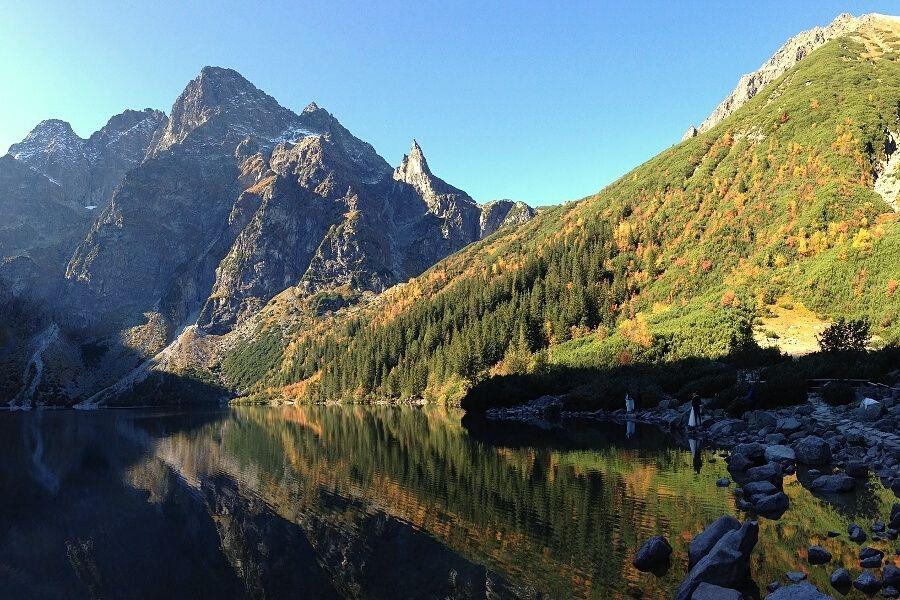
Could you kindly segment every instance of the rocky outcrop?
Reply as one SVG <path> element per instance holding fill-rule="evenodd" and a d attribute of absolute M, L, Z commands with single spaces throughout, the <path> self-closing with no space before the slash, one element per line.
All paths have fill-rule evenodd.
<path fill-rule="evenodd" d="M 730 589 L 736 589 L 742 587 L 750 577 L 750 555 L 758 540 L 759 527 L 756 521 L 747 521 L 738 530 L 730 530 L 723 534 L 706 555 L 699 559 L 680 586 L 675 595 L 676 600 L 689 600 L 696 589 L 704 582 Z"/>
<path fill-rule="evenodd" d="M 655 572 L 666 567 L 669 563 L 672 552 L 672 548 L 668 541 L 664 536 L 654 536 L 649 539 L 641 546 L 633 560 L 633 566 L 640 571 L 645 572 Z"/>
<path fill-rule="evenodd" d="M 736 87 L 713 111 L 700 125 L 696 132 L 702 133 L 716 126 L 751 99 L 762 90 L 815 50 L 831 40 L 849 34 L 874 21 L 892 18 L 876 14 L 864 15 L 857 18 L 846 12 L 837 17 L 826 27 L 816 27 L 793 36 L 771 57 L 758 69 L 741 77 Z M 690 128 L 682 139 L 692 137 Z"/>

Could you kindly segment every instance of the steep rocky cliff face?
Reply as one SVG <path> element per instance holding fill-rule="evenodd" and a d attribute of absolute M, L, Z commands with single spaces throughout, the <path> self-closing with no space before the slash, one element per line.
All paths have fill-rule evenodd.
<path fill-rule="evenodd" d="M 771 83 L 815 50 L 829 41 L 864 29 L 869 33 L 875 32 L 886 24 L 899 21 L 896 17 L 874 14 L 869 14 L 856 17 L 844 12 L 825 27 L 816 27 L 793 36 L 771 57 L 757 70 L 742 76 L 732 93 L 721 102 L 699 127 L 690 126 L 681 140 L 688 139 L 708 130 L 720 123 Z"/>
<path fill-rule="evenodd" d="M 37 125 L 23 141 L 11 146 L 8 154 L 0 159 L 0 212 L 5 218 L 0 227 L 0 274 L 16 293 L 30 292 L 45 300 L 53 296 L 73 250 L 86 233 L 98 208 L 106 205 L 128 171 L 140 163 L 165 116 L 160 112 L 148 109 L 143 111 L 128 110 L 111 118 L 105 126 L 85 140 L 77 136 L 68 123 L 58 120 L 46 120 Z"/>

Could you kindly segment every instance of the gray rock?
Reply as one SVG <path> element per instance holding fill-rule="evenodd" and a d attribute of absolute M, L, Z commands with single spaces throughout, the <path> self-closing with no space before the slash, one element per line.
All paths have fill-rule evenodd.
<path fill-rule="evenodd" d="M 633 560 L 633 566 L 643 572 L 650 572 L 665 567 L 669 562 L 672 552 L 671 546 L 666 538 L 662 536 L 654 536 L 649 539 L 641 546 Z"/>
<path fill-rule="evenodd" d="M 768 518 L 775 519 L 780 518 L 789 507 L 789 499 L 787 495 L 782 492 L 777 493 L 762 497 L 755 501 L 753 507 L 757 513 Z"/>
<path fill-rule="evenodd" d="M 843 493 L 852 491 L 855 487 L 856 483 L 852 477 L 843 473 L 831 475 L 823 475 L 815 479 L 810 485 L 810 489 L 825 493 Z"/>
<path fill-rule="evenodd" d="M 883 597 L 888 598 L 896 598 L 900 597 L 900 589 L 896 586 L 888 585 L 884 585 L 881 592 Z"/>
<path fill-rule="evenodd" d="M 751 468 L 746 471 L 746 479 L 751 482 L 758 481 L 767 481 L 780 488 L 782 483 L 784 472 L 780 464 L 775 462 L 771 462 L 761 466 Z"/>
<path fill-rule="evenodd" d="M 882 586 L 882 581 L 869 572 L 864 572 L 855 579 L 852 586 L 866 594 L 875 594 Z"/>
<path fill-rule="evenodd" d="M 691 600 L 742 600 L 742 594 L 736 590 L 715 585 L 703 582 L 697 588 L 691 597 Z"/>
<path fill-rule="evenodd" d="M 767 445 L 782 445 L 787 442 L 787 438 L 784 434 L 780 433 L 772 433 L 765 436 L 764 440 Z"/>
<path fill-rule="evenodd" d="M 749 499 L 750 498 L 757 495 L 767 495 L 774 494 L 780 490 L 770 482 L 765 480 L 763 481 L 756 481 L 750 482 L 742 486 L 742 490 L 745 497 Z"/>
<path fill-rule="evenodd" d="M 796 456 L 797 462 L 808 465 L 822 465 L 829 464 L 832 457 L 831 450 L 826 441 L 819 437 L 815 436 L 807 436 L 799 441 L 794 448 Z"/>
<path fill-rule="evenodd" d="M 855 524 L 851 523 L 848 527 L 848 535 L 850 540 L 857 543 L 864 543 L 867 539 L 867 535 L 862 528 Z"/>
<path fill-rule="evenodd" d="M 768 427 L 775 427 L 777 424 L 777 419 L 769 412 L 762 410 L 759 410 L 750 412 L 747 421 L 750 428 L 757 430 Z"/>
<path fill-rule="evenodd" d="M 844 568 L 839 568 L 832 572 L 830 579 L 831 585 L 837 589 L 848 589 L 852 584 L 852 579 L 848 570 Z"/>
<path fill-rule="evenodd" d="M 796 583 L 804 580 L 807 578 L 807 574 L 805 572 L 797 571 L 786 572 L 786 577 L 791 581 Z"/>
<path fill-rule="evenodd" d="M 733 447 L 729 457 L 742 456 L 753 462 L 759 462 L 763 460 L 764 452 L 764 448 L 761 444 L 753 442 L 755 443 L 748 443 L 738 444 Z"/>
<path fill-rule="evenodd" d="M 721 477 L 723 478 L 719 478 L 716 482 L 717 487 L 729 487 L 731 483 L 731 480 L 725 477 Z"/>
<path fill-rule="evenodd" d="M 887 564 L 882 571 L 882 577 L 884 585 L 887 586 L 900 587 L 900 568 L 893 564 Z"/>
<path fill-rule="evenodd" d="M 802 424 L 796 417 L 787 417 L 778 420 L 776 426 L 778 431 L 786 435 L 796 432 L 802 428 Z"/>
<path fill-rule="evenodd" d="M 782 445 L 776 445 L 772 446 L 768 446 L 765 450 L 765 457 L 768 462 L 778 462 L 782 464 L 793 463 L 796 459 L 796 455 L 793 449 L 788 446 Z"/>
<path fill-rule="evenodd" d="M 819 565 L 826 564 L 832 560 L 832 554 L 824 548 L 820 546 L 812 546 L 808 548 L 808 560 L 810 564 Z"/>
<path fill-rule="evenodd" d="M 807 582 L 785 586 L 766 596 L 766 600 L 833 600 L 831 597 L 821 592 L 814 586 Z"/>
<path fill-rule="evenodd" d="M 891 510 L 889 524 L 891 528 L 896 529 L 900 529 L 900 503 L 894 503 Z"/>
<path fill-rule="evenodd" d="M 679 587 L 675 595 L 675 600 L 688 600 L 702 582 L 729 588 L 739 587 L 749 579 L 750 555 L 758 540 L 759 527 L 757 522 L 747 521 L 737 530 L 731 530 L 724 534 L 709 552 L 694 566 Z"/>
<path fill-rule="evenodd" d="M 859 555 L 860 565 L 865 568 L 877 568 L 881 567 L 884 556 L 884 552 L 875 548 L 869 547 L 863 547 L 860 551 Z"/>
<path fill-rule="evenodd" d="M 708 427 L 707 432 L 710 436 L 715 437 L 730 435 L 747 429 L 747 423 L 739 419 L 726 419 L 714 423 Z"/>
<path fill-rule="evenodd" d="M 689 569 L 695 565 L 710 552 L 717 542 L 727 533 L 731 531 L 740 529 L 741 524 L 737 519 L 730 515 L 723 515 L 716 520 L 704 529 L 704 531 L 693 537 L 688 547 L 689 563 Z"/>

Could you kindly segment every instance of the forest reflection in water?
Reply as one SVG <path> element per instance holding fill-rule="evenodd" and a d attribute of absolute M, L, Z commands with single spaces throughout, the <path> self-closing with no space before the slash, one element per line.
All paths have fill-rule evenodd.
<path fill-rule="evenodd" d="M 294 597 L 436 598 L 503 597 L 667 598 L 685 574 L 689 539 L 722 513 L 738 514 L 731 490 L 716 487 L 715 479 L 726 474 L 724 459 L 686 440 L 682 444 L 649 426 L 584 423 L 548 433 L 462 422 L 457 409 L 350 405 L 228 409 L 206 412 L 103 411 L 85 414 L 66 411 L 1 414 L 0 428 L 0 595 L 17 598 Z M 827 589 L 828 567 L 809 567 L 803 554 L 808 544 L 823 543 L 846 566 L 854 564 L 856 548 L 843 537 L 826 539 L 826 531 L 845 531 L 850 520 L 866 525 L 890 509 L 890 493 L 874 484 L 836 505 L 810 495 L 793 476 L 784 482 L 792 506 L 779 521 L 764 521 L 752 569 L 761 588 L 790 570 L 805 570 L 821 589 Z M 636 572 L 629 563 L 641 541 L 655 534 L 667 535 L 675 548 L 673 567 L 661 578 Z"/>

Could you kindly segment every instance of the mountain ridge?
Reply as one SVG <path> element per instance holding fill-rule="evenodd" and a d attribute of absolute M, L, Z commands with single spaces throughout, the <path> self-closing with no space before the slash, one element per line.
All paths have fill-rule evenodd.
<path fill-rule="evenodd" d="M 42 176 L 86 215 L 77 220 L 73 235 L 62 236 L 65 223 L 56 223 L 56 262 L 41 265 L 43 275 L 12 254 L 31 251 L 9 244 L 8 265 L 0 270 L 17 293 L 30 294 L 47 305 L 47 315 L 62 326 L 46 351 L 44 381 L 37 389 L 65 403 L 93 395 L 101 381 L 128 373 L 165 348 L 188 327 L 202 335 L 224 335 L 287 287 L 304 296 L 338 288 L 350 304 L 363 293 L 377 293 L 426 269 L 437 260 L 507 224 L 526 222 L 534 212 L 524 204 L 502 202 L 483 207 L 433 174 L 417 142 L 404 161 L 409 169 L 418 169 L 416 177 L 406 182 L 369 144 L 355 137 L 330 113 L 312 101 L 298 114 L 283 106 L 231 68 L 204 67 L 175 100 L 168 115 L 157 111 L 125 111 L 85 141 L 60 120 L 43 121 L 6 159 L 20 176 Z M 93 183 L 90 170 L 96 164 L 117 167 L 101 188 L 108 197 L 84 196 Z M 94 378 L 81 347 L 99 347 L 106 377 Z M 42 278 L 53 283 L 38 294 L 33 281 Z M 76 382 L 69 373 L 81 369 Z"/>

